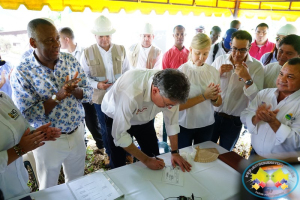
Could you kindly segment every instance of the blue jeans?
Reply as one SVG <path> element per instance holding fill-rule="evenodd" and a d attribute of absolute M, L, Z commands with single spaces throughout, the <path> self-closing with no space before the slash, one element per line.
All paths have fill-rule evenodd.
<path fill-rule="evenodd" d="M 238 139 L 242 128 L 242 124 L 240 120 L 240 117 L 235 117 L 229 118 L 222 116 L 220 116 L 216 111 L 214 115 L 215 116 L 214 131 L 213 129 L 212 141 L 216 143 L 220 137 L 219 145 L 221 146 L 229 151 L 232 151 Z"/>
<path fill-rule="evenodd" d="M 194 144 L 196 144 L 207 141 L 211 141 L 214 126 L 210 125 L 205 127 L 192 129 L 188 129 L 181 126 L 180 127 L 180 132 L 178 135 L 178 148 L 180 149 L 186 147 L 191 146 L 194 140 Z"/>
<path fill-rule="evenodd" d="M 97 112 L 98 118 L 100 124 L 100 128 L 101 128 L 100 132 L 102 136 L 103 144 L 106 150 L 106 154 L 110 155 L 111 153 L 109 144 L 107 136 L 107 129 L 105 121 L 106 117 L 105 119 L 105 114 L 103 113 L 101 108 L 101 104 L 94 104 L 95 108 Z"/>

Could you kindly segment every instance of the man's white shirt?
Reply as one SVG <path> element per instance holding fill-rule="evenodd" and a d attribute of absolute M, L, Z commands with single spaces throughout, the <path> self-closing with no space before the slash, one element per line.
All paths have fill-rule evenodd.
<path fill-rule="evenodd" d="M 226 55 L 227 54 L 223 48 L 222 46 L 222 42 L 219 42 L 219 43 L 211 45 L 210 51 L 208 57 L 205 62 L 206 63 L 210 65 L 212 65 L 213 61 L 213 54 L 214 46 L 217 45 L 219 46 L 218 50 L 215 56 L 215 61 L 216 59 L 216 58 L 222 55 Z"/>
<path fill-rule="evenodd" d="M 76 58 L 79 63 L 80 61 L 80 59 L 82 54 L 84 50 L 85 49 L 81 47 L 77 44 L 76 43 L 76 48 L 75 49 L 71 54 Z"/>
<path fill-rule="evenodd" d="M 215 85 L 220 84 L 220 76 L 218 71 L 213 67 L 205 63 L 203 66 L 198 66 L 194 65 L 192 61 L 189 61 L 181 66 L 177 69 L 185 74 L 186 74 L 191 84 L 190 92 L 189 94 L 189 98 L 192 98 L 204 93 L 206 89 L 210 83 L 214 83 Z M 200 128 L 211 125 L 215 122 L 214 115 L 214 109 L 212 104 L 210 100 L 206 100 L 190 108 L 183 110 L 179 112 L 179 125 L 184 127 L 188 129 Z"/>
<path fill-rule="evenodd" d="M 229 72 L 223 73 L 220 77 L 220 85 L 221 89 L 222 105 L 219 107 L 215 107 L 215 112 L 222 112 L 228 114 L 228 115 L 239 116 L 242 111 L 247 107 L 249 100 L 254 99 L 257 93 L 263 88 L 264 78 L 264 73 L 262 64 L 248 53 L 247 58 L 245 63 L 248 67 L 248 71 L 253 81 L 253 83 L 250 87 L 246 88 L 244 82 L 247 80 L 241 80 L 235 72 L 234 74 L 234 69 Z M 230 60 L 231 54 L 227 54 L 218 57 L 211 66 L 214 66 L 218 71 L 222 64 L 229 64 L 233 65 Z"/>
<path fill-rule="evenodd" d="M 104 97 L 101 105 L 102 111 L 108 116 L 113 119 L 112 135 L 116 146 L 127 147 L 133 142 L 130 134 L 126 131 L 130 129 L 131 125 L 139 125 L 144 124 L 155 118 L 156 114 L 162 111 L 168 135 L 175 135 L 179 133 L 179 126 L 178 122 L 179 106 L 175 106 L 171 109 L 158 107 L 151 101 L 151 90 L 154 74 L 160 70 L 130 70 L 120 77 L 113 86 L 110 91 L 107 92 Z"/>
<path fill-rule="evenodd" d="M 276 63 L 271 63 L 265 66 L 264 69 L 264 88 L 276 88 L 276 81 L 280 71 L 282 67 L 278 62 L 274 62 Z"/>
<path fill-rule="evenodd" d="M 141 46 L 140 47 L 138 58 L 138 59 L 136 67 L 131 67 L 134 69 L 146 69 L 147 61 L 150 50 L 152 46 L 152 44 L 150 47 L 146 48 L 142 47 L 142 45 L 141 44 L 137 44 Z M 161 70 L 162 68 L 162 54 L 161 52 L 157 59 L 157 61 L 154 66 L 153 69 L 157 69 Z"/>
<path fill-rule="evenodd" d="M 97 44 L 97 46 L 100 52 L 104 65 L 106 72 L 106 77 L 108 80 L 108 82 L 113 83 L 116 81 L 114 74 L 113 68 L 112 53 L 111 51 L 114 44 L 111 44 L 109 49 L 110 50 L 106 51 Z M 90 69 L 88 65 L 84 54 L 83 53 L 80 59 L 80 63 L 83 68 L 83 69 L 89 78 L 89 81 L 94 89 L 98 89 L 97 84 L 98 86 L 98 81 L 93 80 L 91 77 Z M 130 65 L 126 55 L 125 58 L 122 64 L 122 74 L 126 72 L 126 71 L 130 69 Z M 103 82 L 105 79 L 105 77 L 102 78 L 104 79 Z M 107 89 L 108 91 L 111 87 Z"/>
<path fill-rule="evenodd" d="M 287 153 L 291 156 L 299 156 L 300 144 L 300 89 L 287 97 L 278 103 L 277 100 L 279 92 L 277 88 L 269 88 L 263 90 L 258 93 L 256 97 L 242 113 L 241 116 L 241 121 L 246 125 L 248 129 L 251 134 L 251 143 L 257 154 L 263 157 L 270 158 L 279 158 L 283 156 Z M 257 107 L 263 104 L 270 105 L 272 110 L 280 109 L 276 117 L 281 123 L 281 125 L 275 133 L 268 123 L 261 121 L 256 126 L 252 124 L 252 118 L 256 113 Z"/>

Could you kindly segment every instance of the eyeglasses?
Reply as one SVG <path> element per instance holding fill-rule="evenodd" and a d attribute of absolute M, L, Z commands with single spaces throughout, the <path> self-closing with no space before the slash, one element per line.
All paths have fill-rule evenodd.
<path fill-rule="evenodd" d="M 277 36 L 276 39 L 275 37 L 276 42 L 280 42 L 284 37 Z"/>
<path fill-rule="evenodd" d="M 248 50 L 248 48 L 243 48 L 239 49 L 235 47 L 232 47 L 231 50 L 233 52 L 237 52 L 238 51 L 242 54 L 246 53 Z"/>
<path fill-rule="evenodd" d="M 165 102 L 163 97 L 160 93 L 160 95 L 162 99 L 164 104 L 164 108 L 165 108 L 171 109 L 175 106 L 171 104 L 166 104 L 166 102 Z"/>

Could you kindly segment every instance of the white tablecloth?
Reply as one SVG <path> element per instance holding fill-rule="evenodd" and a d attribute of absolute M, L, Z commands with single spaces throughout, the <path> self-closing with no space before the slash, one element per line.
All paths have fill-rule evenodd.
<path fill-rule="evenodd" d="M 193 192 L 195 197 L 200 197 L 204 200 L 210 200 L 214 199 L 218 200 L 225 199 L 234 199 L 238 191 L 241 177 L 239 173 L 223 162 L 218 159 L 216 161 L 208 163 L 200 163 L 189 160 L 192 165 L 192 171 L 184 173 L 184 187 L 175 185 L 167 184 L 162 181 L 163 170 L 156 171 L 148 169 L 146 166 L 139 162 L 112 170 L 106 171 L 107 175 L 109 176 L 125 195 L 124 199 L 140 200 L 153 199 L 157 200 L 170 197 L 187 196 L 191 196 Z M 60 185 L 29 194 L 37 200 L 48 200 L 53 199 L 70 200 L 75 199 L 65 183 Z M 220 154 L 228 152 L 228 151 L 216 144 L 210 141 L 199 144 L 200 148 L 217 148 Z M 160 156 L 165 161 L 166 165 L 171 165 L 171 154 L 167 153 Z M 192 147 L 187 147 L 179 151 L 182 152 L 192 153 Z M 13 199 L 16 200 L 26 195 L 19 197 Z M 81 181 L 81 177 L 79 179 L 73 181 Z"/>

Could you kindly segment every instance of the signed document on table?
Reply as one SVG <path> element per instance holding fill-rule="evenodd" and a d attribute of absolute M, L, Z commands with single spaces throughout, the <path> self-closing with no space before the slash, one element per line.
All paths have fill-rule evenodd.
<path fill-rule="evenodd" d="M 183 173 L 185 173 L 181 171 L 180 167 L 176 166 L 178 167 L 173 168 L 173 166 L 167 166 L 164 168 L 164 172 L 162 177 L 162 181 L 166 183 L 175 185 L 182 186 L 184 185 L 184 178 Z"/>

